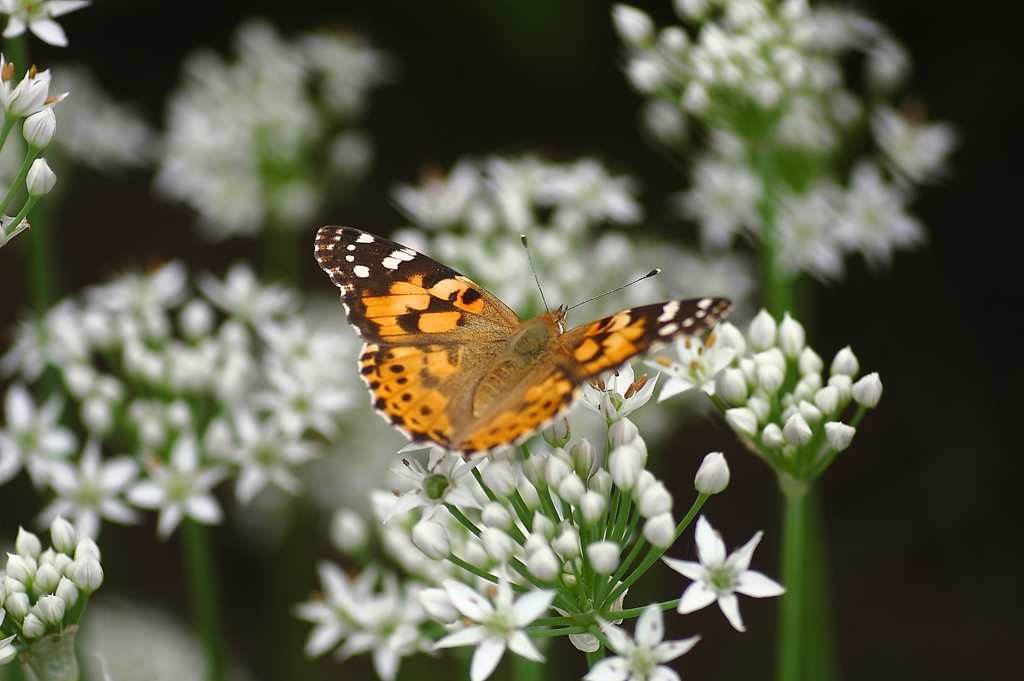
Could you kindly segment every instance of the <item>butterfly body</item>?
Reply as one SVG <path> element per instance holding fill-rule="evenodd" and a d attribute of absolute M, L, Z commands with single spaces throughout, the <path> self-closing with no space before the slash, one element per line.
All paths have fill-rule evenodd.
<path fill-rule="evenodd" d="M 322 227 L 316 237 L 315 258 L 340 289 L 348 319 L 365 342 L 359 363 L 377 411 L 416 442 L 430 441 L 468 456 L 521 441 L 565 411 L 582 390 L 584 384 L 684 334 L 698 334 L 709 329 L 732 308 L 728 300 L 717 298 L 669 302 L 627 310 L 565 331 L 563 310 L 550 311 L 524 323 L 499 299 L 455 270 L 395 242 L 349 227 Z"/>

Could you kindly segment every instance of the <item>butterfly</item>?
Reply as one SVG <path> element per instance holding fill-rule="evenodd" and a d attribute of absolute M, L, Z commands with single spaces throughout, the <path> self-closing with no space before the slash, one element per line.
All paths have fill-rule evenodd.
<path fill-rule="evenodd" d="M 585 384 L 617 369 L 635 357 L 662 346 L 683 335 L 699 335 L 716 325 L 733 307 L 728 299 L 711 297 L 689 300 L 676 300 L 630 309 L 566 330 L 564 307 L 524 322 L 498 298 L 459 272 L 399 243 L 350 227 L 324 226 L 317 233 L 314 252 L 318 264 L 341 290 L 341 299 L 349 322 L 365 342 L 359 360 L 359 370 L 371 393 L 375 409 L 415 442 L 430 443 L 470 456 L 520 442 L 561 415 L 581 393 Z"/>

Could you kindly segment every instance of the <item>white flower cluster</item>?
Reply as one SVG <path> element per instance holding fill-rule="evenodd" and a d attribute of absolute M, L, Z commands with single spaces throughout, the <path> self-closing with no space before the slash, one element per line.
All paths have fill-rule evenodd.
<path fill-rule="evenodd" d="M 827 280 L 843 276 L 845 254 L 860 252 L 871 266 L 888 265 L 893 249 L 919 246 L 925 237 L 922 225 L 906 211 L 914 196 L 911 185 L 941 178 L 957 137 L 949 124 L 928 124 L 911 108 L 896 112 L 886 99 L 903 84 L 909 72 L 909 55 L 885 27 L 846 8 L 808 5 L 807 0 L 679 0 L 674 4 L 685 25 L 656 29 L 650 17 L 636 8 L 617 4 L 612 17 L 627 50 L 625 73 L 636 90 L 647 98 L 642 119 L 655 140 L 677 151 L 686 144 L 688 120 L 708 128 L 710 145 L 692 164 L 690 188 L 675 198 L 680 214 L 697 222 L 705 248 L 728 249 L 739 234 L 773 242 L 778 261 L 792 274 L 803 271 Z M 848 142 L 863 132 L 873 135 L 878 157 L 858 159 L 845 182 L 830 171 L 849 155 Z M 865 93 L 861 96 L 845 87 L 843 58 L 854 49 L 863 56 Z"/>
<path fill-rule="evenodd" d="M 544 435 L 550 446 L 535 449 L 520 460 L 512 450 L 468 461 L 456 454 L 432 448 L 426 465 L 405 459 L 402 472 L 412 487 L 398 496 L 378 491 L 371 496 L 383 551 L 414 579 L 401 588 L 372 565 L 357 577 L 346 577 L 338 567 L 326 562 L 319 569 L 324 598 L 298 605 L 298 616 L 315 624 L 307 643 L 307 655 L 317 656 L 337 647 L 340 658 L 373 648 L 377 674 L 386 681 L 393 680 L 399 658 L 423 650 L 475 645 L 470 671 L 472 681 L 488 679 L 507 650 L 534 661 L 545 659 L 531 639 L 535 636 L 567 635 L 578 649 L 593 653 L 604 643 L 619 653 L 586 678 L 605 679 L 615 669 L 626 668 L 639 679 L 685 651 L 697 641 L 661 643 L 659 615 L 647 614 L 640 620 L 636 644 L 608 622 L 639 615 L 642 610 L 622 611 L 627 589 L 668 550 L 687 524 L 676 524 L 673 494 L 646 468 L 647 444 L 627 416 L 648 401 L 656 381 L 632 380 L 631 370 L 586 392 L 586 404 L 606 418 L 607 455 L 601 455 L 586 438 L 570 446 L 567 429 L 559 426 Z M 670 566 L 696 580 L 680 602 L 679 612 L 691 612 L 717 600 L 732 623 L 742 630 L 735 593 L 764 597 L 783 593 L 776 583 L 747 569 L 759 535 L 727 561 L 723 546 L 702 517 L 697 532 L 701 563 L 669 562 Z M 709 497 L 727 487 L 729 474 L 722 454 L 709 453 L 694 479 L 698 495 L 688 517 Z M 336 516 L 333 537 L 340 550 L 354 557 L 365 555 L 368 539 L 365 524 L 351 511 Z M 437 640 L 439 622 L 447 633 Z"/>
<path fill-rule="evenodd" d="M 56 181 L 56 176 L 44 158 L 38 157 L 52 142 L 56 133 L 56 120 L 53 107 L 67 96 L 67 92 L 54 96 L 50 95 L 51 75 L 49 70 L 37 72 L 34 66 L 29 68 L 20 81 L 14 85 L 15 65 L 0 55 L 0 105 L 3 111 L 5 123 L 0 139 L 0 150 L 8 143 L 8 135 L 14 122 L 23 118 L 22 133 L 27 148 L 21 170 L 5 189 L 6 193 L 0 201 L 0 248 L 13 237 L 30 227 L 25 218 L 38 199 L 52 190 Z M 23 184 L 28 194 L 28 198 L 15 216 L 8 216 L 6 212 Z"/>
<path fill-rule="evenodd" d="M 837 352 L 829 368 L 827 381 L 823 377 L 824 362 L 808 344 L 802 325 L 787 313 L 779 323 L 763 309 L 750 323 L 746 336 L 735 326 L 727 322 L 722 323 L 703 345 L 692 338 L 677 343 L 680 358 L 677 363 L 661 357 L 649 363 L 672 376 L 660 395 L 660 400 L 691 388 L 700 388 L 714 397 L 732 429 L 778 472 L 802 483 L 811 482 L 830 465 L 835 456 L 851 444 L 856 428 L 867 409 L 875 407 L 881 398 L 882 385 L 877 372 L 861 376 L 859 362 L 848 346 Z M 842 414 L 851 401 L 858 405 L 858 410 L 848 423 L 841 420 Z"/>
<path fill-rule="evenodd" d="M 294 494 L 302 485 L 291 470 L 317 456 L 319 445 L 309 436 L 330 437 L 337 433 L 337 417 L 351 407 L 355 377 L 345 370 L 356 348 L 326 330 L 312 330 L 297 311 L 298 296 L 280 286 L 263 286 L 248 267 L 236 264 L 222 280 L 209 275 L 198 278 L 198 291 L 190 289 L 185 266 L 173 261 L 147 274 L 127 274 L 57 305 L 40 319 L 23 322 L 14 344 L 0 362 L 3 373 L 16 376 L 5 397 L 5 422 L 0 429 L 0 484 L 25 468 L 37 488 L 49 487 L 57 496 L 44 512 L 44 521 L 59 513 L 74 520 L 82 536 L 97 536 L 102 518 L 123 524 L 138 517 L 128 505 L 160 510 L 159 535 L 166 538 L 185 515 L 204 523 L 220 522 L 222 510 L 210 490 L 227 476 L 235 476 L 235 497 L 245 505 L 269 483 Z M 59 388 L 38 408 L 26 384 L 43 384 L 43 374 L 59 376 Z M 59 423 L 67 406 L 67 419 L 87 435 L 79 457 L 75 435 Z"/>
<path fill-rule="evenodd" d="M 754 290 L 751 268 L 744 258 L 727 254 L 706 258 L 677 246 L 611 230 L 597 231 L 601 225 L 628 226 L 640 222 L 644 213 L 636 197 L 638 184 L 632 177 L 611 175 L 597 160 L 586 158 L 567 164 L 550 163 L 529 155 L 518 158 L 489 157 L 480 161 L 462 159 L 446 175 L 436 174 L 426 177 L 420 186 L 398 185 L 391 192 L 396 203 L 412 222 L 434 234 L 425 237 L 422 231 L 404 230 L 393 235 L 399 241 L 436 257 L 478 281 L 514 309 L 524 313 L 538 314 L 545 311 L 536 287 L 523 284 L 533 278 L 519 235 L 527 234 L 538 275 L 551 305 L 574 303 L 607 292 L 660 266 L 664 273 L 594 303 L 595 314 L 615 312 L 624 307 L 666 299 L 714 294 L 728 297 L 741 308 Z"/>
<path fill-rule="evenodd" d="M 51 634 L 67 636 L 70 650 L 74 649 L 73 625 L 77 624 L 84 610 L 89 595 L 101 586 L 103 579 L 99 548 L 88 536 L 78 541 L 73 525 L 58 516 L 50 525 L 52 547 L 44 551 L 39 536 L 20 528 L 12 552 L 8 553 L 4 571 L 0 571 L 0 638 L 0 665 L 10 662 L 16 655 L 15 645 L 31 649 L 30 665 L 43 663 L 40 657 L 55 652 L 53 646 L 32 646 L 33 642 Z"/>
<path fill-rule="evenodd" d="M 168 128 L 156 180 L 158 191 L 197 210 L 206 235 L 214 241 L 238 235 L 254 235 L 264 228 L 297 230 L 310 226 L 330 198 L 365 174 L 373 154 L 368 136 L 353 125 L 364 106 L 368 90 L 386 81 L 389 70 L 386 55 L 369 47 L 358 37 L 329 34 L 305 34 L 286 42 L 266 20 L 251 20 L 239 28 L 235 37 L 236 62 L 227 62 L 210 50 L 195 52 L 183 63 L 183 84 L 168 102 Z"/>

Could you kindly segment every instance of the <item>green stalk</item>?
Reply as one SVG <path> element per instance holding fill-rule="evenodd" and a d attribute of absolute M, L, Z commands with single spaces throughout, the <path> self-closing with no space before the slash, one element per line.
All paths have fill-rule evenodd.
<path fill-rule="evenodd" d="M 783 522 L 782 581 L 787 590 L 781 601 L 777 659 L 777 681 L 802 681 L 804 669 L 804 606 L 806 579 L 806 546 L 808 525 L 807 518 L 807 485 L 790 479 L 781 479 L 785 505 Z"/>
<path fill-rule="evenodd" d="M 545 664 L 540 662 L 529 660 L 518 655 L 513 655 L 511 658 L 511 677 L 513 681 L 542 681 L 545 677 Z"/>
<path fill-rule="evenodd" d="M 206 681 L 224 681 L 224 645 L 213 559 L 207 529 L 190 519 L 185 519 L 182 525 L 182 536 L 187 582 L 193 613 L 204 649 L 206 661 Z"/>

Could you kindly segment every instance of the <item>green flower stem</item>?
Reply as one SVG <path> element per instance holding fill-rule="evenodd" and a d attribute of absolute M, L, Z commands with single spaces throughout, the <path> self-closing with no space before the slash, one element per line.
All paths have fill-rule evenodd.
<path fill-rule="evenodd" d="M 15 70 L 14 83 L 16 84 L 25 74 L 28 70 L 30 57 L 28 52 L 27 31 L 21 34 L 11 38 L 5 38 L 3 41 L 3 51 L 10 62 L 14 64 Z"/>
<path fill-rule="evenodd" d="M 787 591 L 781 600 L 777 660 L 777 681 L 802 681 L 804 669 L 804 614 L 806 550 L 808 524 L 807 519 L 807 486 L 799 484 L 793 484 L 780 477 L 784 494 L 784 504 L 782 562 L 782 581 Z"/>
<path fill-rule="evenodd" d="M 598 636 L 598 638 L 602 643 L 602 647 L 595 651 L 586 653 L 586 656 L 588 668 L 592 669 L 597 663 L 605 657 L 604 651 L 604 647 L 606 644 L 602 636 Z M 590 629 L 597 628 L 596 625 Z"/>
<path fill-rule="evenodd" d="M 224 650 L 223 631 L 220 619 L 219 602 L 216 586 L 213 559 L 207 529 L 190 519 L 185 519 L 182 525 L 182 537 L 187 581 L 193 613 L 203 643 L 206 661 L 206 681 L 224 681 Z"/>
<path fill-rule="evenodd" d="M 33 162 L 41 152 L 41 149 L 29 147 L 22 166 L 17 176 L 11 185 L 2 201 L 0 201 L 0 213 L 4 212 L 22 186 L 24 185 L 29 170 Z"/>
<path fill-rule="evenodd" d="M 511 677 L 513 681 L 542 681 L 545 677 L 545 664 L 541 662 L 535 662 L 514 654 L 511 658 Z"/>

